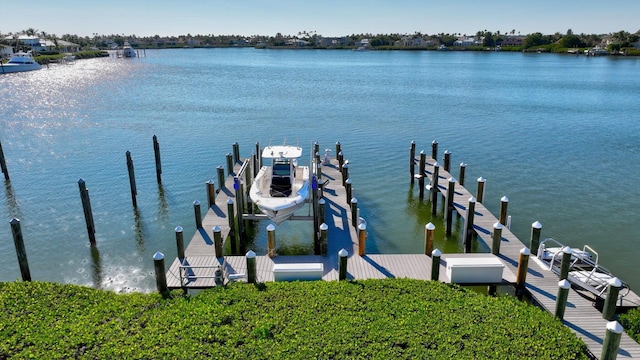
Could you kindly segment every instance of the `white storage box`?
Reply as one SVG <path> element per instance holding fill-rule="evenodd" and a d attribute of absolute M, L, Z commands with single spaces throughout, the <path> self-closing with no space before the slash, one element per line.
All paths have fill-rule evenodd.
<path fill-rule="evenodd" d="M 446 258 L 446 267 L 447 275 L 452 283 L 469 284 L 475 283 L 486 284 L 493 284 L 502 282 L 502 277 L 504 265 L 498 257 L 494 255 L 488 255 L 486 256 L 467 256 Z"/>
<path fill-rule="evenodd" d="M 323 275 L 323 263 L 285 263 L 283 264 L 274 264 L 273 268 L 274 280 L 277 281 L 293 281 L 298 280 L 302 281 L 311 280 L 321 280 Z"/>

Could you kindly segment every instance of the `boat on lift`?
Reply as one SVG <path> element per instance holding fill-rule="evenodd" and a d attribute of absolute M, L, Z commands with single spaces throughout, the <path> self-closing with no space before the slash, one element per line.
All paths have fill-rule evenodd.
<path fill-rule="evenodd" d="M 298 166 L 298 160 L 302 155 L 302 150 L 299 146 L 280 145 L 276 146 L 269 146 L 264 149 L 261 156 L 263 165 L 270 161 L 270 165 L 262 166 L 252 184 L 249 195 L 254 204 L 277 225 L 290 218 L 296 210 L 303 206 L 307 199 L 310 191 L 309 176 L 309 166 Z"/>
<path fill-rule="evenodd" d="M 31 51 L 25 52 L 21 51 L 13 54 L 10 59 L 7 63 L 0 63 L 0 73 L 9 73 L 30 71 L 37 70 L 41 69 L 41 65 L 36 61 L 34 59 Z"/>

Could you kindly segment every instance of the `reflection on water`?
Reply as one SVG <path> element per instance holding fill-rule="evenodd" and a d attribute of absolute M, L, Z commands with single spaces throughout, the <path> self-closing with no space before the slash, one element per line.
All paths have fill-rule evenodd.
<path fill-rule="evenodd" d="M 93 273 L 93 287 L 97 289 L 101 289 L 103 285 L 102 273 L 102 269 L 100 259 L 99 249 L 95 246 L 91 246 L 92 267 Z"/>

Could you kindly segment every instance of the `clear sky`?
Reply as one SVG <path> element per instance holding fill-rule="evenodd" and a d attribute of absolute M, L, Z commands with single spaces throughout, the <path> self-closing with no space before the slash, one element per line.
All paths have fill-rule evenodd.
<path fill-rule="evenodd" d="M 451 33 L 473 34 L 483 30 L 526 34 L 538 32 L 545 34 L 564 33 L 570 28 L 574 33 L 601 34 L 623 30 L 634 33 L 640 29 L 640 0 L 615 0 L 607 2 L 600 0 L 508 0 L 438 0 L 325 0 L 321 1 L 287 0 L 87 0 L 39 0 L 17 1 L 5 0 L 0 7 L 0 32 L 4 34 L 31 28 L 60 36 L 64 34 L 74 34 L 83 36 L 121 34 L 140 36 L 202 34 L 227 35 L 274 35 L 279 32 L 285 35 L 295 35 L 302 31 L 315 31 L 322 36 L 335 36 L 365 33 L 413 33 L 418 31 L 424 34 Z"/>

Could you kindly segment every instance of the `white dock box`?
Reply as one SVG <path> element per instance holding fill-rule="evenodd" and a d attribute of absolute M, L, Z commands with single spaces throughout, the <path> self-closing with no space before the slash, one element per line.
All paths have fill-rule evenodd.
<path fill-rule="evenodd" d="M 451 257 L 446 258 L 446 267 L 447 275 L 452 283 L 469 284 L 474 283 L 489 284 L 502 282 L 502 278 L 503 270 L 505 266 L 497 256 L 489 254 L 485 256 L 473 256 Z"/>
<path fill-rule="evenodd" d="M 298 280 L 302 281 L 313 280 L 321 280 L 323 275 L 323 263 L 282 263 L 280 264 L 274 264 L 273 269 L 274 281 L 294 281 Z"/>

